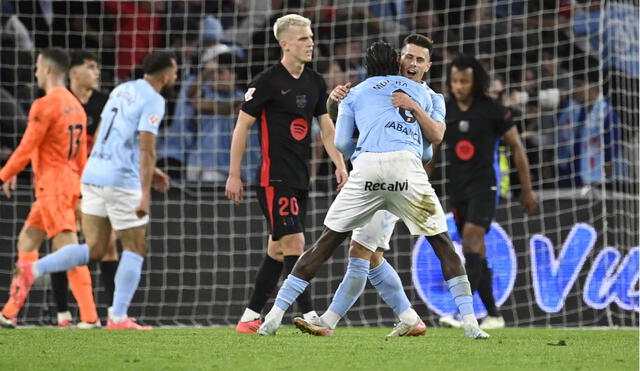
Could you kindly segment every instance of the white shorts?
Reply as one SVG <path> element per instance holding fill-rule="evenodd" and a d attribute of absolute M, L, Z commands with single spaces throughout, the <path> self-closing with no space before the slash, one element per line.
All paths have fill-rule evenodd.
<path fill-rule="evenodd" d="M 324 222 L 327 227 L 337 232 L 347 232 L 366 225 L 378 210 L 387 210 L 402 219 L 412 235 L 433 236 L 447 231 L 446 220 L 442 207 L 429 181 L 420 159 L 409 151 L 395 151 L 397 152 L 375 153 L 367 152 L 360 154 L 353 164 L 353 169 L 345 186 L 331 205 Z"/>
<path fill-rule="evenodd" d="M 147 215 L 139 219 L 135 212 L 135 208 L 139 205 L 142 191 L 138 190 L 130 190 L 118 188 L 97 186 L 82 183 L 81 188 L 82 198 L 81 209 L 84 214 L 108 218 L 114 230 L 118 231 L 146 225 L 149 220 L 149 216 Z"/>
<path fill-rule="evenodd" d="M 378 210 L 368 223 L 362 227 L 357 228 L 353 231 L 351 239 L 368 249 L 374 252 L 379 248 L 385 250 L 390 250 L 389 243 L 396 224 L 399 218 L 393 214 L 385 210 Z"/>

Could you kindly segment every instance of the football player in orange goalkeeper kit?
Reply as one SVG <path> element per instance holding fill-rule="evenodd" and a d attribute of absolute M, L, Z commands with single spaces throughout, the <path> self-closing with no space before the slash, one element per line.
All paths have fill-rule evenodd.
<path fill-rule="evenodd" d="M 86 123 L 87 119 L 84 109 L 78 100 L 65 86 L 65 82 L 69 59 L 66 52 L 55 47 L 43 51 L 38 55 L 35 74 L 38 86 L 46 92 L 45 96 L 34 101 L 30 109 L 27 128 L 19 145 L 0 172 L 3 193 L 9 198 L 16 185 L 16 176 L 31 162 L 34 176 L 35 200 L 18 238 L 18 261 L 36 261 L 38 257 L 38 250 L 45 238 L 51 239 L 53 252 L 64 245 L 77 243 L 76 205 L 80 196 L 80 178 L 87 159 Z M 86 265 L 73 268 L 67 272 L 72 291 L 79 305 L 81 320 L 78 327 L 91 328 L 100 326 L 94 301 L 90 273 Z M 15 327 L 17 315 L 21 306 L 16 304 L 12 294 L 0 314 L 0 327 L 7 328 Z M 17 289 L 12 285 L 11 294 Z"/>

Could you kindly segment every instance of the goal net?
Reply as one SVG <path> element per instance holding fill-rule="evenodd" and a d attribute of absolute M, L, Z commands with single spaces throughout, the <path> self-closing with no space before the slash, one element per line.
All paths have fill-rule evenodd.
<path fill-rule="evenodd" d="M 250 297 L 259 265 L 266 252 L 267 229 L 255 196 L 255 171 L 261 159 L 257 133 L 252 130 L 243 166 L 247 198 L 235 206 L 224 195 L 232 130 L 247 85 L 258 73 L 279 60 L 280 50 L 270 27 L 278 16 L 292 12 L 311 18 L 316 48 L 311 66 L 324 76 L 328 88 L 350 81 L 354 84 L 364 79 L 363 52 L 372 41 L 383 39 L 399 48 L 404 36 L 416 32 L 433 38 L 432 66 L 426 81 L 435 91 L 445 93 L 445 67 L 459 52 L 476 56 L 491 76 L 490 94 L 511 109 L 530 163 L 533 187 L 541 203 L 538 211 L 528 216 L 520 209 L 518 177 L 506 146 L 499 147 L 500 201 L 492 228 L 486 237 L 488 262 L 494 273 L 494 294 L 508 326 L 638 326 L 640 245 L 638 239 L 638 214 L 639 10 L 637 1 L 564 0 L 560 1 L 453 0 L 439 1 L 355 0 L 195 1 L 3 1 L 0 28 L 0 86 L 1 158 L 3 164 L 21 139 L 31 101 L 39 96 L 33 75 L 36 51 L 50 46 L 88 50 L 101 57 L 101 90 L 108 92 L 117 84 L 140 76 L 140 60 L 152 50 L 165 48 L 176 53 L 180 67 L 179 81 L 167 98 L 167 111 L 158 140 L 158 164 L 172 175 L 172 188 L 167 194 L 154 193 L 144 271 L 129 314 L 151 325 L 232 325 L 239 319 Z M 408 295 L 418 313 L 433 326 L 439 316 L 455 311 L 437 260 L 425 239 L 412 237 L 400 222 L 386 258 L 399 272 Z M 34 197 L 28 170 L 20 176 L 17 195 L 0 203 L 0 300 L 7 299 L 18 235 Z M 325 213 L 336 195 L 333 169 L 314 126 L 312 177 L 306 224 L 307 248 L 320 234 Z M 322 268 L 310 287 L 317 312 L 326 309 L 346 270 L 346 243 Z M 348 325 L 390 325 L 396 318 L 370 284 L 342 323 Z M 38 281 L 19 319 L 21 323 L 48 324 L 56 318 L 49 280 Z M 447 159 L 443 152 L 433 182 L 446 210 L 448 206 Z M 103 317 L 106 309 L 99 267 L 93 267 L 96 300 Z M 460 250 L 460 236 L 449 216 L 450 235 Z M 476 313 L 486 315 L 476 293 Z"/>

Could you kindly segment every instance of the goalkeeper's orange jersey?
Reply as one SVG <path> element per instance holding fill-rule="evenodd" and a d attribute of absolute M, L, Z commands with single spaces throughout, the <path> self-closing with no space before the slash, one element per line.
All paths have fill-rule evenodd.
<path fill-rule="evenodd" d="M 34 175 L 34 182 L 36 197 L 43 192 L 49 194 L 80 194 L 80 178 L 87 159 L 87 149 L 86 128 L 87 116 L 81 104 L 75 96 L 65 88 L 61 87 L 52 89 L 44 96 L 34 101 L 30 109 L 27 128 L 20 143 L 0 172 L 0 180 L 5 182 L 18 174 L 31 162 Z"/>

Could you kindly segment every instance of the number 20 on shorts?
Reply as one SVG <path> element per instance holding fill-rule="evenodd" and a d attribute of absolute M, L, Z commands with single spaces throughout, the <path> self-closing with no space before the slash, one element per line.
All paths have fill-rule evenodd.
<path fill-rule="evenodd" d="M 280 197 L 278 200 L 279 209 L 279 213 L 281 216 L 298 215 L 299 213 L 299 208 L 298 203 L 296 197 L 286 198 L 288 197 Z"/>

